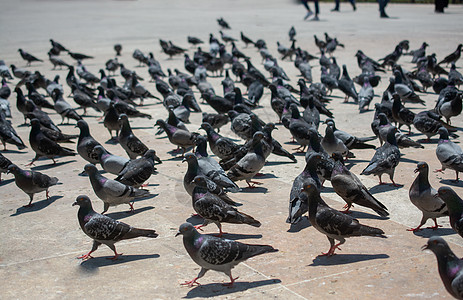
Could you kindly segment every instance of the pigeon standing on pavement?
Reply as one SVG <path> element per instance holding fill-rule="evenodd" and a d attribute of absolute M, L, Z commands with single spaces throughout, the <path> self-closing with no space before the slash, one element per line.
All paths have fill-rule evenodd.
<path fill-rule="evenodd" d="M 30 198 L 30 202 L 23 207 L 31 207 L 33 199 L 35 193 L 46 191 L 46 198 L 49 199 L 49 195 L 48 190 L 50 187 L 62 183 L 58 183 L 58 178 L 49 176 L 36 171 L 28 170 L 22 170 L 17 165 L 11 164 L 8 168 L 8 173 L 14 174 L 16 185 L 27 194 L 28 194 Z"/>
<path fill-rule="evenodd" d="M 23 49 L 18 49 L 18 51 L 23 59 L 27 61 L 27 66 L 30 66 L 32 62 L 37 61 L 43 62 L 43 60 L 39 59 L 36 57 L 27 52 L 22 50 Z"/>
<path fill-rule="evenodd" d="M 182 157 L 183 157 L 188 148 L 195 146 L 195 138 L 197 135 L 197 133 L 192 133 L 186 130 L 181 129 L 174 126 L 170 125 L 160 118 L 155 125 L 161 127 L 166 133 L 168 137 L 170 142 L 178 147 L 177 149 L 182 148 Z"/>
<path fill-rule="evenodd" d="M 124 157 L 119 156 L 108 153 L 106 149 L 99 145 L 98 145 L 93 148 L 95 152 L 98 156 L 99 162 L 104 171 L 115 175 L 119 175 L 119 174 L 127 165 L 130 161 L 130 160 Z"/>
<path fill-rule="evenodd" d="M 183 235 L 183 243 L 185 248 L 192 259 L 196 263 L 201 267 L 199 274 L 192 280 L 182 284 L 191 287 L 195 284 L 200 284 L 196 281 L 204 276 L 208 270 L 213 270 L 224 273 L 230 278 L 231 282 L 224 285 L 232 286 L 237 278 L 233 278 L 230 270 L 240 263 L 252 257 L 269 252 L 276 252 L 278 250 L 268 245 L 256 245 L 246 244 L 235 241 L 207 235 L 202 235 L 189 223 L 185 223 L 180 226 L 176 236 Z"/>
<path fill-rule="evenodd" d="M 119 173 L 117 178 L 115 180 L 130 186 L 136 187 L 145 186 L 143 183 L 149 179 L 151 175 L 155 173 L 155 162 L 160 164 L 163 162 L 156 156 L 156 152 L 154 150 L 150 149 L 141 157 L 137 159 L 129 161 L 125 166 Z"/>
<path fill-rule="evenodd" d="M 6 150 L 6 145 L 7 143 L 15 145 L 19 150 L 21 150 L 27 148 L 27 147 L 22 140 L 13 127 L 10 123 L 10 122 L 6 120 L 4 113 L 0 110 L 0 139 L 4 147 L 4 150 Z"/>
<path fill-rule="evenodd" d="M 89 176 L 91 184 L 96 195 L 103 201 L 104 205 L 104 209 L 102 213 L 104 213 L 108 210 L 110 206 L 116 206 L 120 204 L 128 204 L 132 212 L 134 211 L 133 204 L 134 199 L 144 197 L 150 195 L 149 191 L 132 187 L 117 181 L 109 179 L 101 175 L 93 164 L 87 164 L 84 169 Z"/>
<path fill-rule="evenodd" d="M 130 158 L 130 159 L 134 159 L 139 156 L 143 156 L 149 149 L 140 139 L 133 134 L 127 115 L 121 114 L 119 118 L 119 121 L 121 125 L 121 130 L 118 139 L 120 144 Z"/>
<path fill-rule="evenodd" d="M 367 236 L 384 237 L 384 231 L 378 228 L 368 226 L 360 224 L 358 220 L 346 214 L 340 212 L 331 208 L 321 199 L 319 190 L 313 184 L 309 184 L 303 187 L 303 190 L 307 195 L 309 203 L 309 219 L 312 226 L 323 234 L 327 236 L 331 246 L 328 252 L 322 254 L 322 256 L 333 256 L 335 251 L 339 246 L 345 243 L 345 238 L 359 236 Z M 339 244 L 335 244 L 335 240 L 339 240 Z"/>
<path fill-rule="evenodd" d="M 459 44 L 456 50 L 447 56 L 441 61 L 437 64 L 439 65 L 444 63 L 448 65 L 448 64 L 455 63 L 461 56 L 461 55 L 463 44 Z"/>
<path fill-rule="evenodd" d="M 441 186 L 438 191 L 438 196 L 444 201 L 447 206 L 449 217 L 451 227 L 463 238 L 463 201 L 452 188 L 445 186 Z"/>
<path fill-rule="evenodd" d="M 427 244 L 422 247 L 422 250 L 431 250 L 436 256 L 438 264 L 438 270 L 442 281 L 446 289 L 451 295 L 457 299 L 463 299 L 463 260 L 457 257 L 450 248 L 445 240 L 441 237 L 437 236 L 433 236 L 428 240 Z"/>
<path fill-rule="evenodd" d="M 82 158 L 89 162 L 93 164 L 99 164 L 99 159 L 97 153 L 93 150 L 97 146 L 101 146 L 101 144 L 94 139 L 91 135 L 87 122 L 83 120 L 79 120 L 76 126 L 80 129 L 80 133 L 79 138 L 77 144 L 77 151 Z"/>
<path fill-rule="evenodd" d="M 91 200 L 85 195 L 79 195 L 73 205 L 79 205 L 78 220 L 80 225 L 84 233 L 93 239 L 93 245 L 91 250 L 86 254 L 79 257 L 78 258 L 83 260 L 92 258 L 91 254 L 102 244 L 106 245 L 116 254 L 111 259 L 116 259 L 123 253 L 117 253 L 114 244 L 119 241 L 133 238 L 142 237 L 156 238 L 159 235 L 153 230 L 135 228 L 129 225 L 93 211 Z"/>
<path fill-rule="evenodd" d="M 442 168 L 434 172 L 442 172 L 447 168 L 455 170 L 456 174 L 456 181 L 460 180 L 459 179 L 459 172 L 463 172 L 463 152 L 460 146 L 450 140 L 448 131 L 442 126 L 438 131 L 440 135 L 438 145 L 436 149 L 436 153 L 437 157 L 441 164 Z"/>
<path fill-rule="evenodd" d="M 414 172 L 419 174 L 418 175 L 410 187 L 409 193 L 409 197 L 411 201 L 416 207 L 422 211 L 422 218 L 419 225 L 416 227 L 407 230 L 415 232 L 419 231 L 430 217 L 434 222 L 435 226 L 429 228 L 436 229 L 439 227 L 436 219 L 439 217 L 443 217 L 448 215 L 447 207 L 445 203 L 438 195 L 437 191 L 430 184 L 428 179 L 429 167 L 426 162 L 419 162 Z"/>
<path fill-rule="evenodd" d="M 8 167 L 13 164 L 12 163 L 11 161 L 0 153 L 0 182 L 2 181 L 1 176 L 2 173 L 7 173 L 8 171 Z"/>

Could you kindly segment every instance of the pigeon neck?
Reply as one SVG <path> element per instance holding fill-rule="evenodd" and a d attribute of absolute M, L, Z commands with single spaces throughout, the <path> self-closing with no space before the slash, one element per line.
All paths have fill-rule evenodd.
<path fill-rule="evenodd" d="M 124 119 L 122 123 L 121 134 L 122 135 L 128 135 L 132 132 L 128 119 Z"/>
<path fill-rule="evenodd" d="M 196 153 L 194 154 L 198 155 L 198 154 L 202 157 L 208 157 L 207 148 L 207 141 L 206 139 L 202 139 L 199 143 L 196 148 Z"/>
<path fill-rule="evenodd" d="M 88 222 L 90 217 L 96 213 L 93 209 L 91 205 L 92 204 L 85 204 L 80 206 L 78 212 L 78 216 L 79 222 L 81 227 L 84 228 L 85 224 Z"/>
<path fill-rule="evenodd" d="M 84 138 L 90 136 L 90 134 L 89 127 L 87 126 L 83 126 L 85 127 L 81 127 L 80 130 L 79 141 Z"/>
<path fill-rule="evenodd" d="M 419 191 L 420 193 L 430 188 L 430 185 L 428 177 L 429 170 L 427 169 L 423 169 L 425 170 L 420 171 L 417 177 L 413 183 L 412 182 L 412 187 L 416 187 Z"/>
<path fill-rule="evenodd" d="M 200 186 L 196 185 L 193 190 L 192 195 L 192 200 L 193 206 L 196 201 L 204 197 L 208 191 L 207 188 Z"/>

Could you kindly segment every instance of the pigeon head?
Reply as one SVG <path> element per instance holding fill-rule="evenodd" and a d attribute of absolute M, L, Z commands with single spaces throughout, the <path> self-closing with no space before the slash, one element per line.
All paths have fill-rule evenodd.
<path fill-rule="evenodd" d="M 440 133 L 440 138 L 438 139 L 443 140 L 447 140 L 449 139 L 449 135 L 448 130 L 444 127 L 440 127 L 438 130 L 439 135 Z"/>
<path fill-rule="evenodd" d="M 306 186 L 305 184 L 301 190 L 301 192 L 305 192 L 309 195 L 316 191 L 317 187 L 315 185 L 311 184 L 307 184 Z"/>
<path fill-rule="evenodd" d="M 160 119 L 158 119 L 155 124 L 154 126 L 165 127 L 166 123 L 164 120 Z"/>
<path fill-rule="evenodd" d="M 332 154 L 332 158 L 336 161 L 344 162 L 343 161 L 343 157 L 341 153 L 336 151 L 337 152 L 333 152 Z"/>
<path fill-rule="evenodd" d="M 19 167 L 14 164 L 12 164 L 8 167 L 7 174 L 11 174 L 10 173 L 14 175 L 19 173 L 22 170 Z"/>
<path fill-rule="evenodd" d="M 188 153 L 184 155 L 184 160 L 183 158 L 182 162 L 186 162 L 185 161 L 189 163 L 191 162 L 195 162 L 196 161 L 197 163 L 197 159 L 195 155 L 191 153 Z"/>
<path fill-rule="evenodd" d="M 253 137 L 253 141 L 259 141 L 263 139 L 264 138 L 264 134 L 260 131 L 258 131 L 254 133 Z"/>
<path fill-rule="evenodd" d="M 182 223 L 184 224 L 180 225 L 179 229 L 175 236 L 182 235 L 186 237 L 192 236 L 197 232 L 193 225 L 190 223 Z"/>
<path fill-rule="evenodd" d="M 452 188 L 445 186 L 438 188 L 438 195 L 446 204 L 450 212 L 451 211 L 456 211 L 461 212 L 463 209 L 463 202 L 461 199 Z"/>
<path fill-rule="evenodd" d="M 396 136 L 395 138 L 395 133 L 398 131 L 396 127 L 392 126 L 392 127 L 388 129 L 387 136 L 387 142 L 388 142 L 393 145 L 397 145 Z"/>
<path fill-rule="evenodd" d="M 119 124 L 127 124 L 128 122 L 128 118 L 126 114 L 121 114 L 119 117 L 119 121 L 118 119 Z"/>
<path fill-rule="evenodd" d="M 383 113 L 379 113 L 381 114 L 378 114 L 378 118 L 380 121 L 380 125 L 386 125 L 388 122 L 387 116 Z"/>
<path fill-rule="evenodd" d="M 100 157 L 105 151 L 105 150 L 102 146 L 98 145 L 94 147 L 94 150 L 96 154 Z"/>
<path fill-rule="evenodd" d="M 415 173 L 420 172 L 422 172 L 429 169 L 429 167 L 427 163 L 425 162 L 419 162 L 417 165 L 416 169 L 414 171 Z"/>
<path fill-rule="evenodd" d="M 79 195 L 76 199 L 72 206 L 78 205 L 82 207 L 86 206 L 90 206 L 91 208 L 91 201 L 88 196 L 84 195 Z"/>
<path fill-rule="evenodd" d="M 203 129 L 207 132 L 212 129 L 212 126 L 207 122 L 203 122 L 201 125 L 200 129 Z"/>
<path fill-rule="evenodd" d="M 430 250 L 437 255 L 438 254 L 446 254 L 450 251 L 451 251 L 447 243 L 442 237 L 437 236 L 434 236 L 430 237 L 426 245 L 422 246 L 422 250 Z"/>
<path fill-rule="evenodd" d="M 82 120 L 79 120 L 76 125 L 76 127 L 77 127 L 82 130 L 82 129 L 86 129 L 84 128 L 88 129 L 88 123 L 87 125 L 86 121 Z"/>
<path fill-rule="evenodd" d="M 40 121 L 37 119 L 35 118 L 31 120 L 31 124 L 32 128 L 36 129 L 39 128 L 40 128 Z"/>
<path fill-rule="evenodd" d="M 97 173 L 97 169 L 95 165 L 91 164 L 86 164 L 84 168 L 85 172 L 89 175 L 95 174 Z"/>
<path fill-rule="evenodd" d="M 193 181 L 194 184 L 201 187 L 207 187 L 207 183 L 206 178 L 205 176 L 196 176 Z"/>
<path fill-rule="evenodd" d="M 197 135 L 195 138 L 195 142 L 196 146 L 203 145 L 205 142 L 207 146 L 207 141 L 206 137 L 201 135 Z"/>

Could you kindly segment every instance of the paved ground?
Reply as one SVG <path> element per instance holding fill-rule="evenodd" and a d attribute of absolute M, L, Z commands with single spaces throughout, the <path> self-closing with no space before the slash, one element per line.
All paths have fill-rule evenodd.
<path fill-rule="evenodd" d="M 419 251 L 430 235 L 443 235 L 458 255 L 463 255 L 463 240 L 451 230 L 447 220 L 438 220 L 445 226 L 437 231 L 426 229 L 415 234 L 405 230 L 418 224 L 421 215 L 408 199 L 408 190 L 414 176 L 416 161 L 427 160 L 432 170 L 440 167 L 435 156 L 436 139 L 423 150 L 403 150 L 403 159 L 396 171 L 396 181 L 404 186 L 398 189 L 387 186 L 378 186 L 377 178 L 360 176 L 365 185 L 389 208 L 391 219 L 383 220 L 356 206 L 354 214 L 362 223 L 383 228 L 388 239 L 366 238 L 349 239 L 335 257 L 321 258 L 316 256 L 329 247 L 328 241 L 305 220 L 299 226 L 291 227 L 285 223 L 289 191 L 294 178 L 304 167 L 303 156 L 298 156 L 298 164 L 291 164 L 284 158 L 270 156 L 264 169 L 263 186 L 253 190 L 245 189 L 231 197 L 244 204 L 240 209 L 261 221 L 262 228 L 224 224 L 229 238 L 251 243 L 267 243 L 279 248 L 279 252 L 252 259 L 234 268 L 234 275 L 241 277 L 233 288 L 222 287 L 220 283 L 228 279 L 222 274 L 211 272 L 201 279 L 202 286 L 191 289 L 180 287 L 180 283 L 195 276 L 199 269 L 184 250 L 181 238 L 173 238 L 178 226 L 187 219 L 197 224 L 201 220 L 189 218 L 192 211 L 190 200 L 181 183 L 187 166 L 169 152 L 174 148 L 167 139 L 154 136 L 153 121 L 167 114 L 161 105 L 146 100 L 147 104 L 142 110 L 153 115 L 153 120 L 132 120 L 137 135 L 159 154 L 164 163 L 158 167 L 159 174 L 151 178 L 149 189 L 156 197 L 135 203 L 136 214 L 127 214 L 127 205 L 111 208 L 108 215 L 136 226 L 156 229 L 161 235 L 156 239 L 140 239 L 118 243 L 118 250 L 126 255 L 114 262 L 105 259 L 113 253 L 103 245 L 95 254 L 96 258 L 83 262 L 75 258 L 91 249 L 91 240 L 82 233 L 76 218 L 77 208 L 71 206 L 77 194 L 88 194 L 99 212 L 103 206 L 93 193 L 87 177 L 77 176 L 85 162 L 79 157 L 62 159 L 53 167 L 48 160 L 40 160 L 33 169 L 58 177 L 64 184 L 50 189 L 51 199 L 45 200 L 45 194 L 37 194 L 33 208 L 22 208 L 28 197 L 14 185 L 12 176 L 6 175 L 1 185 L 2 204 L 0 208 L 0 269 L 2 298 L 141 298 L 164 299 L 213 297 L 258 299 L 337 298 L 356 299 L 449 298 L 438 276 L 435 257 L 431 253 Z M 335 53 L 339 64 L 346 64 L 352 76 L 360 73 L 353 56 L 358 49 L 377 59 L 390 52 L 400 40 L 409 39 L 413 50 L 426 40 L 430 45 L 429 53 L 434 52 L 441 58 L 451 52 L 462 40 L 463 6 L 450 6 L 445 15 L 435 15 L 431 5 L 390 5 L 386 11 L 396 19 L 379 20 L 376 4 L 359 4 L 357 12 L 352 12 L 349 4 L 343 3 L 341 13 L 330 13 L 332 4 L 321 3 L 321 22 L 303 22 L 304 9 L 287 1 L 80 1 L 2 1 L 0 58 L 8 64 L 24 65 L 16 49 L 22 48 L 45 60 L 51 37 L 75 51 L 94 55 L 95 59 L 85 64 L 95 74 L 113 54 L 112 45 L 119 41 L 124 47 L 121 61 L 147 79 L 147 68 L 138 68 L 131 54 L 136 47 L 145 52 L 153 51 L 164 68 L 183 68 L 183 58 L 168 59 L 160 50 L 158 39 L 163 38 L 186 47 L 186 35 L 194 35 L 206 40 L 210 32 L 218 35 L 217 17 L 223 16 L 234 28 L 226 33 L 238 37 L 241 30 L 254 39 L 263 38 L 276 56 L 276 40 L 289 45 L 287 33 L 292 24 L 296 27 L 298 44 L 312 53 L 316 52 L 312 35 L 327 32 L 347 45 Z M 369 136 L 373 111 L 359 115 L 356 105 L 342 104 L 340 91 L 335 93 L 329 108 L 334 111 L 338 127 L 360 136 Z M 451 183 L 455 173 L 448 171 L 444 174 L 431 174 L 430 180 L 434 187 L 450 184 L 462 195 L 463 183 Z M 94 137 L 103 143 L 110 136 L 92 111 L 87 119 Z M 32 150 L 16 151 L 10 147 L 5 155 L 22 167 L 34 157 Z M 355 151 L 353 172 L 359 174 L 373 154 L 372 150 Z M 270 95 L 266 93 L 257 112 L 265 121 L 276 121 L 276 116 L 269 106 Z M 31 70 L 39 70 L 49 78 L 59 73 L 64 81 L 67 71 L 52 70 L 49 61 L 32 65 Z M 327 184 L 321 196 L 332 206 L 340 209 L 344 204 Z M 288 149 L 295 148 L 289 142 L 289 133 L 282 126 L 275 136 Z M 291 62 L 281 62 L 294 84 L 297 80 L 297 73 Z M 244 50 L 260 69 L 258 53 L 250 47 Z M 120 145 L 104 144 L 114 154 L 125 155 Z M 437 94 L 422 94 L 429 107 L 433 107 Z M 201 116 L 194 113 L 190 128 L 197 131 Z M 27 141 L 29 127 L 17 127 L 18 133 Z M 13 125 L 19 125 L 23 117 L 14 109 Z M 376 91 L 379 96 L 387 85 L 387 74 Z M 315 80 L 319 79 L 319 67 L 317 61 L 312 66 Z M 75 126 L 62 126 L 64 132 L 77 133 Z M 407 68 L 412 68 L 408 56 L 399 61 Z M 210 79 L 218 92 L 221 79 Z M 142 82 L 154 94 L 154 83 Z M 456 126 L 463 127 L 460 116 L 453 121 Z M 215 225 L 210 225 L 205 232 L 216 232 Z M 52 118 L 58 123 L 61 117 L 52 113 Z M 222 133 L 234 137 L 228 127 Z M 422 135 L 416 134 L 412 138 L 421 139 Z M 15 105 L 14 95 L 9 99 Z"/>

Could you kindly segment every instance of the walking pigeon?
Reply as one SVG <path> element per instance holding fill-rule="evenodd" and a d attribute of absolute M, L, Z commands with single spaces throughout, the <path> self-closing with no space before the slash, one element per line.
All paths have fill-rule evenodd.
<path fill-rule="evenodd" d="M 33 199 L 35 193 L 46 191 L 46 198 L 49 199 L 49 195 L 48 190 L 50 187 L 62 183 L 58 183 L 58 178 L 49 176 L 36 171 L 28 170 L 22 170 L 17 165 L 11 164 L 8 168 L 7 173 L 12 173 L 14 176 L 16 185 L 27 194 L 28 194 L 30 198 L 30 202 L 23 207 L 31 207 Z"/>
<path fill-rule="evenodd" d="M 101 144 L 94 139 L 91 135 L 87 122 L 83 120 L 78 120 L 76 127 L 80 128 L 80 133 L 77 145 L 77 151 L 82 158 L 89 162 L 93 164 L 98 164 L 99 162 L 98 156 L 94 149 L 97 146 L 101 146 Z"/>
<path fill-rule="evenodd" d="M 436 219 L 448 215 L 447 207 L 443 200 L 438 196 L 437 191 L 430 184 L 428 179 L 429 167 L 426 162 L 419 162 L 414 172 L 419 174 L 418 175 L 410 187 L 409 193 L 409 197 L 411 201 L 416 207 L 422 211 L 422 217 L 419 226 L 407 230 L 415 232 L 419 231 L 429 218 L 433 219 L 435 226 L 429 228 L 436 229 L 439 227 Z"/>
<path fill-rule="evenodd" d="M 11 124 L 6 119 L 4 114 L 1 110 L 0 113 L 0 139 L 4 147 L 4 150 L 6 150 L 6 143 L 12 144 L 14 145 L 20 150 L 27 148 L 27 147 L 24 143 Z"/>
<path fill-rule="evenodd" d="M 30 66 L 31 64 L 31 62 L 38 61 L 43 62 L 43 60 L 39 59 L 36 57 L 27 52 L 22 50 L 23 49 L 18 49 L 18 51 L 23 59 L 27 61 L 27 66 Z"/>
<path fill-rule="evenodd" d="M 11 161 L 0 153 L 0 183 L 1 181 L 1 174 L 3 173 L 7 173 L 8 171 L 8 167 L 13 164 L 12 163 Z"/>
<path fill-rule="evenodd" d="M 224 273 L 230 278 L 231 282 L 224 285 L 232 286 L 235 281 L 239 277 L 233 278 L 230 270 L 240 263 L 250 258 L 261 254 L 279 251 L 268 245 L 256 245 L 246 244 L 235 241 L 207 235 L 202 235 L 189 223 L 185 223 L 180 226 L 176 236 L 183 235 L 183 243 L 185 248 L 192 259 L 196 263 L 201 267 L 199 274 L 192 280 L 182 284 L 191 287 L 195 284 L 200 284 L 196 281 L 204 276 L 208 270 L 213 270 Z"/>
<path fill-rule="evenodd" d="M 114 244 L 119 241 L 133 238 L 142 237 L 156 238 L 159 235 L 153 230 L 135 228 L 129 225 L 93 211 L 92 203 L 88 196 L 84 195 L 79 195 L 73 205 L 79 205 L 78 217 L 79 223 L 84 233 L 93 239 L 93 245 L 91 250 L 87 254 L 77 257 L 80 259 L 86 260 L 84 259 L 94 258 L 90 255 L 102 244 L 104 244 L 110 248 L 115 254 L 111 259 L 116 260 L 123 253 L 117 253 Z"/>
<path fill-rule="evenodd" d="M 98 157 L 99 162 L 102 168 L 107 172 L 115 175 L 119 175 L 119 174 L 127 165 L 130 161 L 130 160 L 124 157 L 119 156 L 108 153 L 106 149 L 99 145 L 98 145 L 94 147 L 94 150 Z"/>
<path fill-rule="evenodd" d="M 137 137 L 133 134 L 127 115 L 121 114 L 119 118 L 119 122 L 121 125 L 121 130 L 119 134 L 118 140 L 123 149 L 127 152 L 127 155 L 131 158 L 129 159 L 134 159 L 139 156 L 143 156 L 144 153 L 149 150 L 147 146 Z"/>
<path fill-rule="evenodd" d="M 438 131 L 440 135 L 439 141 L 436 150 L 437 159 L 441 162 L 442 168 L 434 172 L 442 172 L 447 168 L 455 170 L 456 174 L 456 181 L 460 180 L 459 179 L 459 172 L 463 172 L 463 152 L 460 146 L 453 142 L 449 140 L 449 134 L 447 130 L 442 126 Z"/>
<path fill-rule="evenodd" d="M 335 251 L 339 246 L 345 243 L 345 238 L 359 236 L 367 236 L 384 237 L 384 231 L 378 228 L 368 226 L 360 224 L 358 220 L 346 214 L 340 212 L 329 207 L 321 198 L 318 189 L 313 184 L 309 184 L 303 187 L 303 191 L 307 194 L 309 205 L 309 220 L 313 227 L 327 236 L 331 246 L 328 252 L 322 254 L 322 256 L 333 256 Z M 335 244 L 335 240 L 339 240 L 339 244 Z"/>
<path fill-rule="evenodd" d="M 119 173 L 117 178 L 115 180 L 128 185 L 136 187 L 144 186 L 143 183 L 148 180 L 155 171 L 155 161 L 159 164 L 163 162 L 156 156 L 156 152 L 154 150 L 150 149 L 141 157 L 137 159 L 129 161 L 125 166 Z"/>
<path fill-rule="evenodd" d="M 463 200 L 456 193 L 452 188 L 445 186 L 441 186 L 438 191 L 438 196 L 444 201 L 447 206 L 449 217 L 451 227 L 461 236 L 463 237 Z"/>
<path fill-rule="evenodd" d="M 116 206 L 120 204 L 128 204 L 132 212 L 134 211 L 133 205 L 134 199 L 144 197 L 150 195 L 149 191 L 132 187 L 117 181 L 109 179 L 101 175 L 93 164 L 86 164 L 84 170 L 89 176 L 90 181 L 94 191 L 97 196 L 103 201 L 104 205 L 104 209 L 102 214 L 108 210 L 110 206 Z"/>
<path fill-rule="evenodd" d="M 178 147 L 177 149 L 182 148 L 182 157 L 183 157 L 188 148 L 195 146 L 195 139 L 198 133 L 192 133 L 186 130 L 180 129 L 171 125 L 170 125 L 160 118 L 155 125 L 161 127 L 166 133 L 168 137 L 170 142 Z"/>

